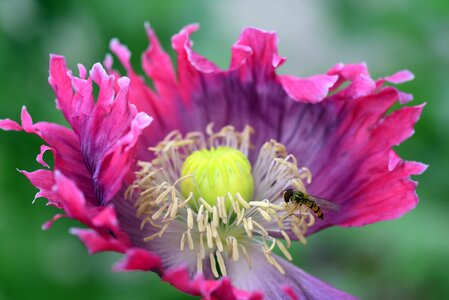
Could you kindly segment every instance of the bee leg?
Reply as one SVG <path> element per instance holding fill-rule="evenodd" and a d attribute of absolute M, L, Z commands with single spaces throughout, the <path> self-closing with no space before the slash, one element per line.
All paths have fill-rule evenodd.
<path fill-rule="evenodd" d="M 283 216 L 281 219 L 283 220 L 291 216 L 296 212 L 300 205 L 299 203 L 295 203 L 293 208 L 289 207 L 289 211 L 287 215 Z"/>

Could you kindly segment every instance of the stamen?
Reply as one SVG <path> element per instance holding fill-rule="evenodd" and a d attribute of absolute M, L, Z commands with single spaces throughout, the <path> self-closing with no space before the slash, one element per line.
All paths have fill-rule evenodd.
<path fill-rule="evenodd" d="M 151 218 L 154 220 L 157 220 L 162 214 L 167 206 L 169 206 L 170 203 L 167 202 L 157 210 L 156 213 L 153 214 Z"/>
<path fill-rule="evenodd" d="M 250 218 L 247 218 L 247 222 L 248 228 L 250 231 L 253 231 L 254 227 L 253 228 L 252 217 L 248 217 Z"/>
<path fill-rule="evenodd" d="M 189 249 L 192 250 L 194 249 L 194 245 L 193 240 L 191 235 L 191 231 L 189 230 L 187 230 L 187 238 Z"/>
<path fill-rule="evenodd" d="M 203 272 L 203 258 L 199 251 L 197 254 L 197 272 L 198 274 L 202 274 Z"/>
<path fill-rule="evenodd" d="M 158 234 L 158 237 L 162 237 L 162 236 L 165 232 L 170 224 L 168 221 L 163 227 Z"/>
<path fill-rule="evenodd" d="M 276 261 L 274 257 L 270 257 L 272 258 L 272 263 L 276 268 L 282 275 L 285 275 L 285 271 L 283 267 Z"/>
<path fill-rule="evenodd" d="M 198 212 L 197 217 L 197 221 L 198 229 L 201 233 L 202 232 L 205 230 L 203 223 L 203 211 L 204 207 L 205 206 L 201 205 Z"/>
<path fill-rule="evenodd" d="M 193 197 L 193 193 L 191 192 L 187 198 L 180 204 L 182 205 L 179 205 L 179 208 L 184 208 L 184 207 Z"/>
<path fill-rule="evenodd" d="M 261 215 L 267 222 L 271 222 L 272 220 L 271 216 L 264 210 L 260 208 L 257 208 L 258 211 Z"/>
<path fill-rule="evenodd" d="M 239 246 L 241 247 L 243 254 L 244 252 L 244 256 L 248 264 L 250 270 L 251 268 L 252 270 L 252 261 L 246 250 L 246 248 L 242 245 Z"/>
<path fill-rule="evenodd" d="M 313 214 L 308 211 L 308 216 L 307 214 L 309 221 L 307 223 L 307 227 L 312 227 L 315 223 L 315 218 Z"/>
<path fill-rule="evenodd" d="M 209 224 L 206 226 L 206 230 L 207 244 L 209 249 L 212 249 L 213 248 L 213 244 L 211 228 Z"/>
<path fill-rule="evenodd" d="M 193 229 L 193 215 L 192 211 L 188 206 L 187 211 L 187 225 L 189 229 Z"/>
<path fill-rule="evenodd" d="M 211 229 L 213 238 L 217 238 L 218 237 L 218 233 L 217 228 L 212 225 L 214 224 L 211 224 Z"/>
<path fill-rule="evenodd" d="M 238 216 L 238 218 L 236 224 L 237 226 L 240 225 L 244 218 L 245 214 L 244 215 L 245 211 L 243 207 L 240 212 L 239 210 L 237 214 Z"/>
<path fill-rule="evenodd" d="M 171 213 L 172 210 L 174 206 L 174 203 L 172 202 L 170 202 L 168 208 L 167 208 L 165 213 L 163 219 L 167 219 Z"/>
<path fill-rule="evenodd" d="M 208 225 L 209 223 L 209 212 L 210 211 L 206 210 L 204 215 L 203 218 L 203 227 L 210 226 Z"/>
<path fill-rule="evenodd" d="M 227 224 L 228 223 L 227 219 L 228 217 L 226 208 L 225 204 L 225 200 L 226 199 L 222 198 L 221 205 L 222 216 L 223 216 L 222 220 L 224 224 Z"/>
<path fill-rule="evenodd" d="M 148 217 L 144 219 L 141 224 L 140 229 L 142 230 L 145 226 L 148 222 L 149 223 L 154 227 L 161 229 L 164 227 L 160 225 L 155 223 L 155 221 L 154 223 L 150 217 Z"/>
<path fill-rule="evenodd" d="M 185 231 L 182 235 L 180 245 L 180 249 L 183 253 L 184 249 L 186 240 L 186 235 Z"/>
<path fill-rule="evenodd" d="M 247 219 L 245 218 L 243 218 L 243 225 L 245 230 L 248 237 L 251 238 L 252 236 L 252 232 L 249 228 Z"/>
<path fill-rule="evenodd" d="M 170 212 L 170 217 L 172 218 L 176 216 L 177 215 L 178 207 L 178 201 L 175 195 L 174 196 L 175 191 L 173 189 L 173 196 L 174 202 L 172 202 L 172 208 Z"/>
<path fill-rule="evenodd" d="M 239 260 L 239 256 L 238 243 L 237 241 L 233 236 L 232 241 L 233 241 L 232 244 L 233 248 L 232 249 L 232 257 L 235 262 L 237 262 Z"/>
<path fill-rule="evenodd" d="M 223 198 L 221 197 L 217 197 L 217 203 L 216 205 L 219 217 L 223 220 L 222 204 Z"/>
<path fill-rule="evenodd" d="M 217 247 L 220 252 L 223 252 L 224 248 L 223 247 L 222 241 L 221 241 L 220 237 L 217 236 L 215 239 Z"/>
<path fill-rule="evenodd" d="M 270 253 L 272 252 L 276 244 L 276 239 L 273 239 L 272 242 L 271 246 L 269 247 L 267 251 Z"/>
<path fill-rule="evenodd" d="M 201 232 L 199 236 L 200 242 L 200 249 L 199 253 L 201 254 L 201 258 L 203 259 L 205 258 L 205 254 L 204 239 L 204 234 L 202 233 Z"/>
<path fill-rule="evenodd" d="M 307 184 L 310 184 L 312 180 L 312 175 L 309 169 L 305 167 L 303 167 L 298 170 L 299 176 L 302 180 L 306 179 Z"/>
<path fill-rule="evenodd" d="M 218 211 L 216 206 L 214 206 L 213 209 L 213 223 L 212 223 L 215 228 L 217 228 L 219 225 L 219 218 Z"/>
<path fill-rule="evenodd" d="M 228 198 L 231 204 L 232 209 L 236 212 L 240 210 L 239 205 L 238 207 L 238 203 L 235 202 L 234 198 L 231 193 L 228 193 Z"/>
<path fill-rule="evenodd" d="M 208 212 L 212 213 L 213 211 L 213 209 L 211 205 L 208 205 L 210 204 L 206 202 L 203 198 L 199 198 L 199 200 L 202 204 L 206 208 Z"/>
<path fill-rule="evenodd" d="M 156 233 L 144 238 L 144 241 L 147 242 L 148 242 L 158 237 L 159 235 L 159 233 L 160 232 Z"/>
<path fill-rule="evenodd" d="M 291 228 L 293 232 L 296 236 L 301 242 L 301 243 L 306 244 L 307 242 L 307 241 L 304 236 L 303 234 L 296 224 L 293 223 L 291 227 Z"/>
<path fill-rule="evenodd" d="M 250 206 L 241 195 L 240 193 L 237 193 L 236 196 L 237 199 L 240 204 L 241 205 L 246 209 L 250 209 Z"/>
<path fill-rule="evenodd" d="M 260 231 L 263 236 L 268 236 L 269 234 L 267 230 L 261 225 L 257 222 L 253 220 L 252 221 L 252 222 Z"/>

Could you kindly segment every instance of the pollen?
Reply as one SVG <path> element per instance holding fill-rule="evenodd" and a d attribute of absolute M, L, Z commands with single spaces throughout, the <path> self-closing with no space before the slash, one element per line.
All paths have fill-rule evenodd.
<path fill-rule="evenodd" d="M 240 151 L 229 147 L 221 146 L 217 148 L 203 149 L 194 152 L 188 156 L 183 165 L 181 175 L 188 177 L 180 183 L 181 192 L 185 198 L 192 192 L 193 196 L 197 203 L 200 198 L 204 199 L 208 204 L 216 207 L 217 201 L 219 197 L 225 200 L 224 206 L 227 211 L 231 205 L 230 197 L 246 199 L 243 201 L 249 201 L 253 195 L 254 185 L 251 170 L 251 166 L 246 156 Z"/>
<path fill-rule="evenodd" d="M 268 141 L 260 148 L 257 158 L 252 165 L 248 159 L 250 144 L 251 127 L 247 126 L 240 133 L 232 127 L 227 126 L 214 133 L 211 125 L 206 128 L 206 135 L 201 132 L 192 132 L 183 137 L 179 132 L 171 132 L 164 140 L 151 150 L 155 157 L 151 162 L 139 162 L 140 169 L 136 174 L 136 181 L 127 191 L 126 196 L 131 199 L 137 199 L 135 203 L 137 217 L 141 219 L 141 229 L 149 233 L 143 240 L 151 246 L 154 240 L 163 239 L 168 231 L 170 241 L 177 236 L 179 253 L 189 253 L 182 256 L 195 261 L 188 264 L 196 267 L 196 274 L 210 274 L 216 278 L 227 275 L 231 264 L 238 264 L 241 260 L 246 261 L 248 267 L 252 268 L 254 251 L 264 256 L 267 263 L 283 275 L 285 271 L 274 252 L 276 248 L 288 261 L 293 259 L 289 249 L 294 239 L 306 244 L 306 230 L 315 223 L 314 215 L 307 206 L 293 206 L 286 204 L 282 198 L 283 191 L 290 188 L 306 192 L 304 182 L 309 183 L 311 179 L 311 172 L 306 168 L 298 168 L 296 158 L 288 153 L 283 145 L 273 140 Z"/>

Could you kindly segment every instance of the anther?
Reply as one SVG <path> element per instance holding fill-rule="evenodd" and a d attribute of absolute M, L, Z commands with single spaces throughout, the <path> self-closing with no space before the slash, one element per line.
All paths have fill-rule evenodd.
<path fill-rule="evenodd" d="M 220 252 L 218 251 L 214 252 L 216 253 L 217 259 L 220 269 L 221 273 L 225 276 L 227 275 L 226 267 L 222 256 Z"/>
<path fill-rule="evenodd" d="M 291 245 L 291 240 L 288 234 L 283 230 L 280 231 L 287 243 L 287 244 L 288 249 Z"/>
<path fill-rule="evenodd" d="M 191 235 L 191 231 L 189 230 L 187 230 L 187 238 L 189 249 L 192 250 L 194 249 L 194 245 L 193 240 Z"/>
<path fill-rule="evenodd" d="M 209 224 L 206 227 L 206 235 L 208 248 L 211 249 L 213 248 L 213 244 L 211 228 Z"/>
<path fill-rule="evenodd" d="M 216 261 L 213 253 L 211 253 L 209 254 L 211 269 L 213 274 L 216 279 L 217 277 L 218 279 L 219 275 L 217 271 L 216 265 Z"/>
<path fill-rule="evenodd" d="M 288 251 L 286 247 L 278 240 L 276 240 L 276 243 L 278 247 L 286 258 L 290 261 L 292 260 L 292 256 L 291 255 Z"/>

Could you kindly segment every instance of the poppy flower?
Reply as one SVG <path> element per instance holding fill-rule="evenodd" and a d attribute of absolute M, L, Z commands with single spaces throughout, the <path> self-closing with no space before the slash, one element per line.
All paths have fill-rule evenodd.
<path fill-rule="evenodd" d="M 181 291 L 209 299 L 349 299 L 355 298 L 306 273 L 289 262 L 295 254 L 288 248 L 297 240 L 305 244 L 307 236 L 330 226 L 359 226 L 400 217 L 415 207 L 418 201 L 415 182 L 409 177 L 422 173 L 427 166 L 417 162 L 404 161 L 392 149 L 413 134 L 413 126 L 420 116 L 424 105 L 402 107 L 390 113 L 392 105 L 408 103 L 412 97 L 390 85 L 413 79 L 413 75 L 407 70 L 373 81 L 365 64 L 337 64 L 326 73 L 304 78 L 277 74 L 276 69 L 286 60 L 277 53 L 277 34 L 254 28 L 245 28 L 232 50 L 230 66 L 225 71 L 193 51 L 190 36 L 199 26 L 188 25 L 172 38 L 172 45 L 177 55 L 177 70 L 150 27 L 146 25 L 150 46 L 142 55 L 143 70 L 152 81 L 153 87 L 147 86 L 144 79 L 132 69 L 129 50 L 116 39 L 109 46 L 127 72 L 124 78 L 112 67 L 112 56 L 108 55 L 103 66 L 97 62 L 88 74 L 84 66 L 78 65 L 79 77 L 67 69 L 63 56 L 50 55 L 49 82 L 55 93 L 57 106 L 72 128 L 46 122 L 33 122 L 26 108 L 22 108 L 21 125 L 9 119 L 0 120 L 0 128 L 36 134 L 44 141 L 36 160 L 46 168 L 31 172 L 21 171 L 39 191 L 35 198 L 42 197 L 63 211 L 42 226 L 46 229 L 61 217 L 76 219 L 85 226 L 70 231 L 84 243 L 90 253 L 113 250 L 125 255 L 113 268 L 121 271 L 142 270 L 155 272 Z M 55 166 L 51 169 L 43 158 L 45 151 L 52 151 Z"/>

